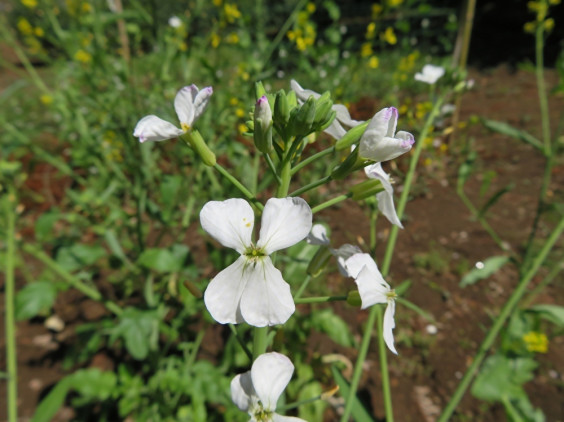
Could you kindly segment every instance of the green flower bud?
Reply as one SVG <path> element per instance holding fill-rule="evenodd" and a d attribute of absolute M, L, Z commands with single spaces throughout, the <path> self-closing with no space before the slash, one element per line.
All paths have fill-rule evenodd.
<path fill-rule="evenodd" d="M 366 129 L 370 121 L 367 121 L 354 127 L 347 132 L 342 138 L 337 141 L 335 146 L 336 150 L 341 150 L 349 148 L 360 140 Z"/>
<path fill-rule="evenodd" d="M 323 271 L 332 255 L 332 254 L 329 248 L 322 246 L 318 250 L 310 262 L 307 268 L 307 273 L 314 278 L 316 277 Z"/>
<path fill-rule="evenodd" d="M 259 81 L 255 83 L 255 88 L 256 98 L 258 99 L 266 95 L 267 94 L 265 89 L 261 81 Z"/>
<path fill-rule="evenodd" d="M 347 296 L 347 302 L 350 306 L 359 307 L 362 305 L 362 301 L 360 297 L 358 290 L 353 290 L 349 292 Z"/>
<path fill-rule="evenodd" d="M 296 136 L 306 136 L 313 131 L 312 129 L 312 125 L 314 121 L 316 109 L 316 100 L 311 96 L 306 102 L 299 107 L 293 109 L 291 113 L 290 118 L 289 126 L 292 134 Z"/>
<path fill-rule="evenodd" d="M 276 95 L 274 105 L 274 121 L 276 125 L 280 127 L 284 127 L 288 123 L 290 115 L 290 110 L 286 94 L 283 90 L 279 90 Z"/>
<path fill-rule="evenodd" d="M 201 158 L 204 163 L 205 164 L 211 167 L 215 166 L 216 162 L 216 158 L 215 154 L 211 151 L 203 139 L 200 133 L 196 130 L 192 130 L 186 133 L 180 137 L 185 140 L 188 144 Z"/>
<path fill-rule="evenodd" d="M 272 149 L 272 112 L 266 95 L 264 95 L 258 99 L 255 105 L 254 114 L 254 143 L 258 150 L 264 153 L 269 153 Z"/>
<path fill-rule="evenodd" d="M 326 126 L 330 124 L 336 115 L 336 113 L 332 109 L 333 103 L 330 96 L 329 92 L 326 92 L 317 100 L 316 105 L 313 127 L 314 131 L 320 131 Z"/>
<path fill-rule="evenodd" d="M 359 161 L 358 152 L 358 148 L 355 148 L 343 162 L 336 168 L 335 168 L 331 174 L 331 178 L 334 180 L 339 180 L 344 178 L 354 170 L 356 166 Z"/>
<path fill-rule="evenodd" d="M 367 180 L 355 185 L 349 189 L 352 195 L 352 199 L 358 201 L 370 197 L 372 197 L 376 194 L 384 190 L 384 188 L 380 180 L 373 179 Z"/>

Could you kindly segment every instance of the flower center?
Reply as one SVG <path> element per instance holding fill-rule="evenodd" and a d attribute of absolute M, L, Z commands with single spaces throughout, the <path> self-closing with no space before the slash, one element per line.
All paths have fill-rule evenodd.
<path fill-rule="evenodd" d="M 185 132 L 188 132 L 190 130 L 190 126 L 187 124 L 183 122 L 181 122 L 180 127 L 181 125 L 181 129 Z"/>
<path fill-rule="evenodd" d="M 271 422 L 272 420 L 273 411 L 266 409 L 264 409 L 261 402 L 259 402 L 256 407 L 252 412 L 252 415 L 257 422 Z"/>
<path fill-rule="evenodd" d="M 386 296 L 388 301 L 395 300 L 397 298 L 397 294 L 396 293 L 393 289 L 387 292 L 386 291 Z"/>
<path fill-rule="evenodd" d="M 246 249 L 244 253 L 244 256 L 246 256 L 248 260 L 255 261 L 268 255 L 263 251 L 263 249 L 255 247 L 256 246 L 252 245 Z"/>

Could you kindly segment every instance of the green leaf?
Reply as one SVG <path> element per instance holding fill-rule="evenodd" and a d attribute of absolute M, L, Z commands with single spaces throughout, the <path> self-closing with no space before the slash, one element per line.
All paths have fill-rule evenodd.
<path fill-rule="evenodd" d="M 72 375 L 60 380 L 49 393 L 40 403 L 36 410 L 34 415 L 31 420 L 31 422 L 48 422 L 52 421 L 55 414 L 61 408 L 70 389 L 72 380 Z"/>
<path fill-rule="evenodd" d="M 471 151 L 468 155 L 464 163 L 462 163 L 460 167 L 458 173 L 457 188 L 460 192 L 462 189 L 472 172 L 477 155 L 475 151 Z"/>
<path fill-rule="evenodd" d="M 148 354 L 151 344 L 151 340 L 154 336 L 155 332 L 158 328 L 158 323 L 159 319 L 156 311 L 143 311 L 132 308 L 126 308 L 120 317 L 119 324 L 111 331 L 110 344 L 117 338 L 121 338 L 125 341 L 125 346 L 129 353 L 137 360 L 143 360 Z"/>
<path fill-rule="evenodd" d="M 357 397 L 355 396 L 353 400 L 351 411 L 353 418 L 354 422 L 373 422 L 373 420 L 369 414 L 363 406 Z M 331 368 L 336 383 L 339 387 L 340 395 L 345 398 L 348 398 L 349 393 L 350 389 L 349 384 L 334 364 Z"/>
<path fill-rule="evenodd" d="M 323 412 L 327 406 L 327 402 L 320 400 L 315 400 L 315 401 L 299 406 L 299 410 L 298 416 L 307 421 L 319 421 L 323 420 Z M 297 398 L 300 401 L 304 401 L 321 395 L 323 391 L 321 384 L 316 381 L 305 384 L 305 386 L 301 388 Z"/>
<path fill-rule="evenodd" d="M 329 309 L 326 309 L 318 312 L 312 313 L 311 320 L 312 327 L 321 332 L 328 334 L 331 339 L 342 346 L 349 347 L 354 346 L 354 340 L 347 324 L 339 316 L 335 314 Z"/>
<path fill-rule="evenodd" d="M 59 248 L 56 258 L 57 263 L 67 271 L 72 272 L 93 264 L 99 259 L 106 255 L 106 250 L 102 247 L 98 245 L 93 245 L 75 244 L 75 245 Z"/>
<path fill-rule="evenodd" d="M 61 218 L 61 214 L 57 211 L 49 212 L 43 214 L 38 217 L 35 223 L 35 234 L 37 241 L 42 242 L 46 241 L 52 238 L 54 232 L 53 227 L 56 221 L 57 221 Z"/>
<path fill-rule="evenodd" d="M 17 320 L 22 320 L 31 318 L 36 316 L 42 312 L 48 310 L 52 307 L 57 295 L 57 290 L 53 283 L 45 281 L 39 281 L 27 285 L 16 294 L 15 301 L 15 316 Z"/>
<path fill-rule="evenodd" d="M 502 401 L 505 399 L 519 399 L 527 396 L 522 387 L 523 384 L 533 378 L 533 371 L 538 365 L 533 358 L 525 357 L 510 358 L 500 354 L 489 356 L 475 380 L 471 390 L 472 394 L 477 398 L 490 401 Z"/>
<path fill-rule="evenodd" d="M 528 309 L 527 308 L 527 312 L 533 312 L 538 313 L 540 317 L 545 319 L 553 323 L 559 327 L 564 327 L 564 308 L 563 306 L 544 304 L 536 305 Z"/>
<path fill-rule="evenodd" d="M 138 264 L 155 271 L 164 273 L 177 272 L 181 270 L 185 261 L 189 251 L 185 245 L 173 245 L 172 250 L 160 248 L 153 248 L 145 250 L 138 259 Z"/>
<path fill-rule="evenodd" d="M 491 206 L 492 206 L 505 194 L 511 191 L 515 187 L 515 183 L 511 183 L 506 186 L 502 188 L 492 195 L 488 200 L 481 208 L 479 211 L 478 215 L 479 217 L 483 217 Z"/>
<path fill-rule="evenodd" d="M 72 375 L 71 384 L 73 389 L 77 391 L 82 397 L 88 401 L 97 400 L 105 400 L 110 398 L 117 383 L 117 376 L 112 372 L 102 371 L 98 368 L 80 369 Z"/>
<path fill-rule="evenodd" d="M 472 270 L 463 277 L 460 283 L 460 287 L 465 287 L 473 284 L 479 281 L 492 275 L 502 267 L 511 259 L 507 256 L 495 256 L 487 259 L 483 262 L 483 268 L 476 268 Z"/>
<path fill-rule="evenodd" d="M 527 143 L 543 151 L 543 146 L 541 142 L 533 136 L 527 132 L 523 130 L 518 129 L 506 123 L 487 119 L 482 119 L 482 124 L 487 128 L 493 131 L 509 136 Z"/>

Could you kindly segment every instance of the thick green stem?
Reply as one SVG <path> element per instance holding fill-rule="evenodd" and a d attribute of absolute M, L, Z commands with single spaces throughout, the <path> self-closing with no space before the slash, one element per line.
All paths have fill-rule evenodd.
<path fill-rule="evenodd" d="M 311 210 L 314 214 L 324 209 L 343 201 L 351 197 L 353 195 L 351 194 L 343 194 L 316 206 Z"/>
<path fill-rule="evenodd" d="M 5 282 L 5 322 L 6 344 L 7 386 L 7 406 L 8 422 L 17 422 L 17 363 L 15 327 L 15 278 L 14 274 L 15 262 L 15 237 L 16 199 L 13 187 L 8 190 L 8 196 L 4 199 L 7 237 L 6 241 Z"/>
<path fill-rule="evenodd" d="M 268 327 L 254 327 L 253 332 L 253 360 L 256 360 L 257 357 L 266 352 L 268 340 Z"/>
<path fill-rule="evenodd" d="M 523 277 L 514 291 L 503 307 L 499 315 L 492 326 L 469 367 L 449 402 L 437 422 L 444 422 L 448 421 L 461 400 L 474 377 L 478 372 L 479 368 L 487 353 L 492 346 L 502 328 L 525 293 L 531 281 L 547 257 L 552 248 L 564 230 L 564 219 L 562 219 L 544 245 L 540 252 L 534 260 L 532 266 Z"/>
<path fill-rule="evenodd" d="M 348 297 L 348 296 L 344 295 L 346 296 L 328 296 L 318 297 L 298 298 L 293 301 L 297 304 L 323 303 L 327 302 L 342 301 L 346 301 Z"/>
<path fill-rule="evenodd" d="M 115 303 L 104 299 L 100 292 L 95 288 L 87 285 L 58 265 L 58 263 L 49 257 L 45 252 L 30 244 L 24 244 L 22 248 L 24 251 L 32 255 L 43 263 L 52 271 L 62 278 L 61 279 L 85 295 L 93 300 L 103 303 L 107 309 L 116 315 L 120 315 L 123 311 L 121 307 Z"/>

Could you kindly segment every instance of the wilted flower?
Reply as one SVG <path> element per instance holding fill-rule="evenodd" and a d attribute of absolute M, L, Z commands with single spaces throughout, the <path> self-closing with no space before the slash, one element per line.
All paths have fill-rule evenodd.
<path fill-rule="evenodd" d="M 154 115 L 144 116 L 137 124 L 134 131 L 134 136 L 139 138 L 139 142 L 154 141 L 161 141 L 177 137 L 189 131 L 194 123 L 204 111 L 208 104 L 210 98 L 213 93 L 212 87 L 207 87 L 200 90 L 193 84 L 179 90 L 174 101 L 174 107 L 180 122 L 180 128 Z"/>
<path fill-rule="evenodd" d="M 270 198 L 264 207 L 259 240 L 255 246 L 251 239 L 254 223 L 254 213 L 248 202 L 242 199 L 229 199 L 225 201 L 211 201 L 205 204 L 200 214 L 201 223 L 204 230 L 223 245 L 237 250 L 241 255 L 235 262 L 215 276 L 206 290 L 204 298 L 206 306 L 213 318 L 220 323 L 240 323 L 244 321 L 253 326 L 265 326 L 285 323 L 295 310 L 295 306 L 289 285 L 283 280 L 281 272 L 275 268 L 269 256 L 272 252 L 292 246 L 306 237 L 312 227 L 312 212 L 306 201 L 300 198 Z"/>
<path fill-rule="evenodd" d="M 336 139 L 340 139 L 347 131 L 344 127 L 352 128 L 362 123 L 362 121 L 357 121 L 352 119 L 348 110 L 344 105 L 338 104 L 334 104 L 331 109 L 336 112 L 336 116 L 331 124 L 323 131 Z M 297 81 L 291 79 L 291 89 L 295 92 L 297 97 L 300 102 L 304 102 L 308 100 L 308 98 L 312 96 L 316 99 L 321 98 L 320 94 L 311 90 L 302 88 Z"/>
<path fill-rule="evenodd" d="M 352 256 L 346 260 L 345 264 L 349 276 L 355 279 L 362 302 L 361 308 L 365 309 L 377 303 L 387 303 L 387 307 L 384 314 L 383 329 L 382 333 L 386 344 L 393 353 L 397 354 L 394 344 L 393 332 L 392 331 L 395 327 L 394 315 L 395 313 L 395 303 L 396 295 L 394 290 L 392 290 L 381 274 L 375 262 L 369 254 L 361 253 Z"/>
<path fill-rule="evenodd" d="M 428 64 L 423 66 L 422 72 L 415 73 L 415 80 L 423 82 L 431 85 L 436 83 L 436 81 L 444 75 L 445 71 L 444 67 Z"/>
<path fill-rule="evenodd" d="M 414 143 L 414 138 L 412 134 L 404 131 L 395 132 L 397 127 L 398 111 L 395 107 L 389 107 L 381 110 L 372 118 L 360 140 L 359 149 L 359 153 L 360 157 L 377 162 L 384 162 L 395 158 L 409 151 Z"/>
<path fill-rule="evenodd" d="M 275 413 L 278 400 L 291 379 L 295 367 L 287 356 L 273 352 L 260 355 L 254 362 L 250 371 L 236 376 L 231 383 L 231 398 L 240 410 L 247 412 L 251 417 L 250 422 L 307 422 L 301 418 L 284 416 Z"/>
<path fill-rule="evenodd" d="M 384 188 L 384 190 L 376 194 L 376 198 L 378 202 L 378 209 L 391 223 L 396 225 L 401 228 L 403 227 L 397 215 L 394 204 L 393 195 L 393 187 L 390 181 L 390 177 L 382 168 L 381 163 L 376 163 L 369 166 L 365 167 L 365 173 L 370 178 L 379 180 Z"/>

